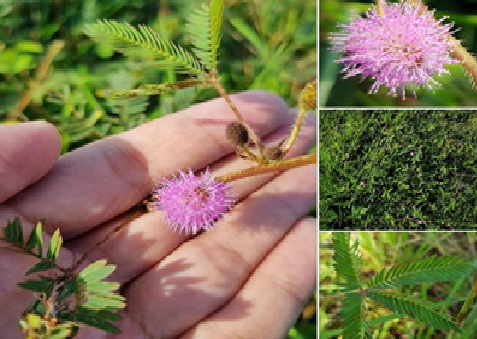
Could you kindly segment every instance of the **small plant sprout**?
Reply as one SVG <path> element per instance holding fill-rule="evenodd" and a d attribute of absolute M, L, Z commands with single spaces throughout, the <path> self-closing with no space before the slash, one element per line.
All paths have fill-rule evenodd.
<path fill-rule="evenodd" d="M 192 234 L 211 228 L 212 223 L 232 208 L 234 200 L 230 194 L 231 188 L 229 182 L 245 177 L 275 171 L 281 171 L 295 167 L 315 163 L 317 157 L 313 154 L 290 159 L 282 160 L 293 145 L 309 110 L 316 109 L 316 80 L 310 82 L 301 92 L 299 112 L 289 135 L 276 145 L 265 145 L 245 119 L 222 86 L 218 71 L 218 50 L 221 38 L 221 29 L 225 5 L 224 0 L 212 0 L 209 5 L 204 5 L 190 16 L 187 27 L 193 46 L 191 51 L 177 45 L 161 36 L 151 28 L 143 25 L 137 27 L 109 20 L 102 20 L 87 26 L 86 33 L 102 44 L 108 44 L 115 49 L 128 55 L 143 56 L 149 54 L 165 61 L 167 65 L 175 68 L 177 72 L 188 74 L 190 78 L 173 83 L 155 84 L 144 84 L 133 90 L 112 90 L 106 93 L 112 98 L 127 98 L 160 94 L 189 87 L 202 85 L 214 87 L 235 114 L 237 121 L 226 126 L 225 131 L 227 138 L 235 147 L 238 155 L 254 163 L 253 167 L 224 175 L 215 179 L 209 171 L 195 176 L 191 170 L 187 173 L 180 172 L 179 176 L 164 180 L 154 188 L 146 203 L 150 210 L 160 210 L 165 212 L 165 219 L 171 228 Z"/>
<path fill-rule="evenodd" d="M 117 312 L 125 307 L 125 298 L 113 291 L 119 289 L 119 283 L 102 281 L 115 271 L 115 266 L 106 264 L 106 260 L 98 260 L 80 271 L 79 266 L 81 259 L 68 268 L 63 267 L 58 264 L 58 260 L 63 240 L 58 229 L 53 233 L 45 256 L 42 230 L 44 226 L 44 222 L 38 222 L 30 233 L 26 242 L 23 238 L 24 230 L 21 222 L 18 218 L 8 223 L 2 230 L 1 239 L 11 246 L 7 249 L 36 257 L 39 261 L 24 274 L 29 275 L 36 273 L 35 278 L 18 283 L 21 288 L 34 292 L 36 297 L 27 308 L 18 323 L 27 338 L 69 338 L 77 335 L 81 324 L 92 326 L 110 333 L 120 334 L 120 330 L 112 322 L 121 320 L 121 316 Z"/>
<path fill-rule="evenodd" d="M 388 88 L 390 95 L 400 95 L 404 100 L 407 87 L 416 97 L 416 88 L 424 87 L 433 90 L 440 85 L 435 78 L 450 71 L 445 67 L 450 64 L 461 63 L 474 82 L 477 74 L 475 58 L 463 48 L 460 44 L 451 34 L 458 30 L 453 28 L 453 23 L 443 23 L 447 17 L 439 19 L 434 18 L 434 11 L 429 11 L 421 1 L 411 0 L 404 0 L 398 3 L 388 3 L 384 1 L 378 1 L 363 17 L 355 13 L 347 24 L 339 24 L 340 31 L 331 34 L 332 51 L 343 54 L 336 62 L 343 64 L 342 72 L 345 78 L 359 75 L 364 79 L 370 77 L 374 82 L 368 92 L 376 93 L 381 86 Z"/>

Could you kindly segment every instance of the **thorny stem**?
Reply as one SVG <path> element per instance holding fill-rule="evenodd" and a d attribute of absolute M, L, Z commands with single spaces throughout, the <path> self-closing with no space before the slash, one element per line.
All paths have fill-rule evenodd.
<path fill-rule="evenodd" d="M 75 271 L 87 258 L 95 249 L 102 245 L 111 238 L 112 235 L 122 230 L 125 226 L 129 225 L 131 221 L 135 219 L 146 212 L 143 209 L 144 204 L 140 203 L 132 208 L 131 213 L 124 222 L 115 227 L 109 232 L 100 240 L 97 242 L 88 250 L 81 256 L 79 260 L 75 262 L 73 266 L 70 269 L 70 271 Z"/>
<path fill-rule="evenodd" d="M 282 171 L 293 168 L 316 163 L 316 154 L 314 153 L 278 162 L 257 166 L 244 169 L 228 173 L 224 175 L 215 178 L 216 180 L 225 182 L 229 182 L 247 177 L 278 171 Z"/>
<path fill-rule="evenodd" d="M 223 87 L 222 86 L 218 77 L 214 72 L 208 75 L 212 81 L 213 86 L 225 100 L 231 108 L 237 118 L 238 122 L 242 124 L 247 130 L 251 139 L 258 148 L 259 152 L 262 157 L 263 151 L 263 145 L 259 137 L 255 133 L 252 128 L 248 125 L 234 103 L 233 103 Z"/>
<path fill-rule="evenodd" d="M 460 43 L 460 42 L 449 34 L 448 38 L 453 48 L 452 53 L 455 58 L 461 62 L 462 66 L 468 74 L 472 78 L 474 85 L 477 81 L 477 61 L 474 56 L 465 49 Z"/>

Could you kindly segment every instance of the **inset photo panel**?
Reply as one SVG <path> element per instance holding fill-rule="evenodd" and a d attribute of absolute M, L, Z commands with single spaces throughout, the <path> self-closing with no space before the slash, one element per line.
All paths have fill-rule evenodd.
<path fill-rule="evenodd" d="M 477 309 L 475 302 L 477 291 L 477 233 L 473 232 L 320 232 L 319 251 L 319 327 L 320 339 L 333 338 L 347 339 L 364 338 L 398 338 L 475 339 L 477 331 Z"/>
<path fill-rule="evenodd" d="M 320 115 L 319 151 L 320 155 L 320 230 L 477 230 L 477 111 L 433 110 L 393 110 L 389 111 L 321 110 Z"/>
<path fill-rule="evenodd" d="M 320 107 L 424 107 L 477 107 L 477 98 L 474 84 L 477 80 L 477 60 L 475 56 L 477 49 L 477 22 L 475 18 L 477 2 L 469 0 L 436 0 L 430 1 L 410 0 L 388 1 L 350 0 L 320 0 L 320 37 L 319 41 L 320 55 Z"/>

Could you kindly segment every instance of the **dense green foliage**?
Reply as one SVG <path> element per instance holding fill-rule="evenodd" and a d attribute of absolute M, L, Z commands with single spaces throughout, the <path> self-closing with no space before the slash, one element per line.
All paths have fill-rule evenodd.
<path fill-rule="evenodd" d="M 451 73 L 435 78 L 442 86 L 434 91 L 424 88 L 418 90 L 416 99 L 409 91 L 406 100 L 388 95 L 388 89 L 381 88 L 377 94 L 367 94 L 372 82 L 369 78 L 363 82 L 360 76 L 344 79 L 339 72 L 343 65 L 333 62 L 340 56 L 329 50 L 330 45 L 328 40 L 330 32 L 338 31 L 337 24 L 348 22 L 351 11 L 363 13 L 370 9 L 373 1 L 363 0 L 321 0 L 320 6 L 320 105 L 331 107 L 383 107 L 387 106 L 394 107 L 398 106 L 447 107 L 477 106 L 477 97 L 474 87 L 460 65 L 456 64 L 448 67 Z M 448 15 L 445 23 L 455 22 L 455 28 L 460 28 L 454 35 L 474 56 L 477 49 L 477 15 L 477 3 L 472 0 L 458 0 L 454 1 L 440 0 L 429 0 L 425 2 L 428 7 L 436 10 L 435 15 L 438 19 Z"/>
<path fill-rule="evenodd" d="M 474 228 L 477 214 L 477 197 L 475 185 L 475 177 L 477 173 L 477 116 L 471 111 L 321 111 L 320 116 L 320 223 L 321 229 L 412 228 L 438 229 L 447 228 Z"/>

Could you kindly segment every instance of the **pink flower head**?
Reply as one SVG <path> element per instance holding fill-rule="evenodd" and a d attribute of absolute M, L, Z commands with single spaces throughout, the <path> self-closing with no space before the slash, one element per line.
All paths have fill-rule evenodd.
<path fill-rule="evenodd" d="M 384 16 L 380 16 L 375 6 L 362 17 L 355 13 L 349 24 L 341 24 L 342 31 L 331 34 L 332 50 L 345 55 L 336 62 L 345 64 L 342 73 L 346 73 L 345 78 L 361 74 L 362 78 L 372 77 L 374 82 L 370 89 L 369 93 L 376 93 L 381 85 L 390 89 L 390 94 L 395 95 L 399 89 L 404 99 L 406 86 L 410 86 L 416 96 L 415 87 L 426 86 L 432 90 L 434 85 L 439 85 L 434 76 L 449 73 L 445 65 L 459 62 L 450 57 L 451 46 L 448 37 L 453 24 L 441 24 L 445 18 L 437 20 L 433 17 L 434 13 L 430 11 L 421 11 L 412 4 L 402 2 L 391 4 L 383 3 Z"/>
<path fill-rule="evenodd" d="M 166 216 L 166 221 L 169 227 L 176 229 L 187 234 L 195 234 L 201 230 L 206 230 L 211 228 L 216 220 L 223 216 L 233 205 L 236 199 L 231 193 L 231 187 L 229 184 L 215 180 L 207 169 L 205 173 L 197 177 L 190 169 L 188 173 L 179 171 L 179 176 L 174 175 L 172 179 L 165 179 L 153 189 L 152 195 L 154 200 L 150 204 L 151 209 L 164 211 Z"/>

